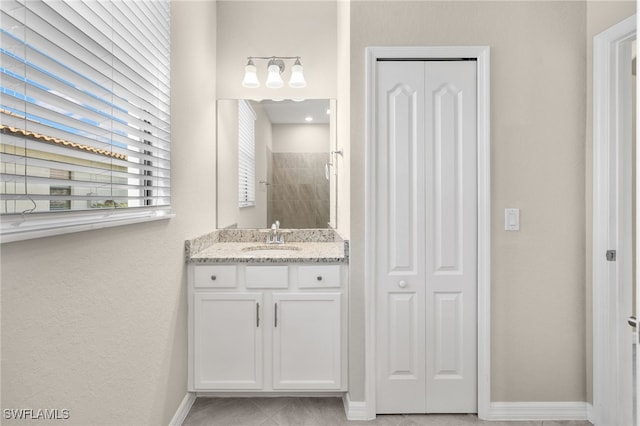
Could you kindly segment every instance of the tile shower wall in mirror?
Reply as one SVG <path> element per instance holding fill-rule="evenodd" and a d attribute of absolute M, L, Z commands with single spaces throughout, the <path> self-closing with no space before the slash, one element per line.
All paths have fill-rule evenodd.
<path fill-rule="evenodd" d="M 325 166 L 329 160 L 328 151 L 322 152 L 271 152 L 272 162 L 272 177 L 268 192 L 267 222 L 272 224 L 275 220 L 279 220 L 283 228 L 327 228 L 329 220 L 330 198 L 329 180 L 325 177 Z"/>

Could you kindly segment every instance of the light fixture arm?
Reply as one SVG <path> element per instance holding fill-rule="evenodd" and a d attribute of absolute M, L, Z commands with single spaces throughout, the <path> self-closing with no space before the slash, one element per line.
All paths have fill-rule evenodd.
<path fill-rule="evenodd" d="M 299 61 L 301 57 L 299 56 L 250 56 L 246 58 L 249 60 L 257 59 L 266 60 L 278 59 L 285 60 L 291 60 L 295 59 L 295 60 Z"/>
<path fill-rule="evenodd" d="M 285 68 L 285 64 L 283 60 L 279 58 L 274 57 L 270 59 L 268 63 L 268 67 L 273 66 L 271 65 L 276 65 L 279 67 L 281 75 L 283 73 Z"/>

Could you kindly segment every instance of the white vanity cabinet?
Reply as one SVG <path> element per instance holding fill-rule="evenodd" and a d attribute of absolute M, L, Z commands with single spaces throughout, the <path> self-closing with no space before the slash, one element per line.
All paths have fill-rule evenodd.
<path fill-rule="evenodd" d="M 341 308 L 341 294 L 336 292 L 324 293 L 275 293 L 272 298 L 274 305 L 273 352 L 273 389 L 324 389 L 333 390 L 340 389 L 341 379 Z"/>
<path fill-rule="evenodd" d="M 189 264 L 189 390 L 197 392 L 245 392 L 346 391 L 346 344 L 347 264 L 245 264 L 229 265 Z"/>
<path fill-rule="evenodd" d="M 216 388 L 233 389 L 261 389 L 263 385 L 262 363 L 263 351 L 263 327 L 260 323 L 260 312 L 263 302 L 263 295 L 259 293 L 221 293 L 198 291 L 193 294 L 194 338 L 193 345 L 194 387 L 202 389 Z"/>

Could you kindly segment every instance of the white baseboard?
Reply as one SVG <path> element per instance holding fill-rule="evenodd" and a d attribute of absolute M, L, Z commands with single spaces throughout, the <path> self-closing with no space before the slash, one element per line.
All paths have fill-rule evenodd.
<path fill-rule="evenodd" d="M 589 404 L 585 402 L 492 402 L 487 415 L 483 420 L 517 421 L 520 420 L 588 420 Z"/>
<path fill-rule="evenodd" d="M 594 425 L 596 425 L 595 417 L 594 413 L 594 409 L 593 404 L 589 403 L 587 403 L 587 420 Z"/>
<path fill-rule="evenodd" d="M 204 397 L 208 398 L 212 397 L 219 398 L 226 398 L 230 397 L 239 398 L 258 398 L 281 397 L 343 397 L 344 392 L 326 392 L 312 391 L 314 392 L 298 391 L 274 392 L 270 391 L 266 392 L 262 391 L 247 392 L 249 391 L 224 392 L 217 391 L 213 392 L 197 392 L 194 394 L 198 397 Z"/>
<path fill-rule="evenodd" d="M 187 416 L 190 410 L 196 399 L 196 394 L 191 392 L 187 392 L 187 393 L 179 406 L 169 424 L 169 426 L 181 426 L 183 422 Z"/>
<path fill-rule="evenodd" d="M 356 420 L 360 420 L 364 421 L 373 419 L 367 417 L 366 402 L 362 401 L 351 401 L 350 397 L 348 392 L 343 395 L 343 401 L 345 409 L 345 413 L 348 420 L 352 421 Z"/>

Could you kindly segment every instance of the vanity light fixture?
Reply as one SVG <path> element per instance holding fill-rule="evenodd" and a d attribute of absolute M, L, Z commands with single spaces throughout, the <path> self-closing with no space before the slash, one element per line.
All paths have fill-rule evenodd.
<path fill-rule="evenodd" d="M 259 81 L 257 77 L 257 69 L 254 63 L 250 58 L 245 68 L 245 73 L 244 78 L 242 84 L 244 87 L 251 88 L 256 88 L 260 86 Z"/>
<path fill-rule="evenodd" d="M 242 85 L 248 88 L 256 88 L 261 86 L 257 76 L 257 69 L 253 60 L 268 60 L 267 68 L 268 72 L 267 79 L 265 83 L 266 87 L 271 88 L 282 88 L 284 84 L 281 74 L 285 71 L 285 60 L 296 60 L 291 68 L 291 75 L 288 83 L 291 88 L 301 88 L 306 87 L 306 82 L 304 78 L 303 68 L 300 62 L 300 57 L 280 57 L 272 56 L 270 57 L 248 57 L 248 61 L 245 67 L 245 73 Z"/>

